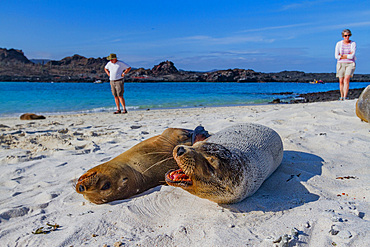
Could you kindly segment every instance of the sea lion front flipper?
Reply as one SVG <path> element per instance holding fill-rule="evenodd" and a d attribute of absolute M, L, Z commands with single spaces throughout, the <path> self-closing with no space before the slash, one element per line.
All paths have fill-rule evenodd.
<path fill-rule="evenodd" d="M 210 134 L 205 130 L 203 126 L 199 126 L 197 127 L 196 127 L 192 135 L 192 145 L 196 143 L 197 142 L 202 141 L 208 138 L 209 136 L 210 138 Z"/>

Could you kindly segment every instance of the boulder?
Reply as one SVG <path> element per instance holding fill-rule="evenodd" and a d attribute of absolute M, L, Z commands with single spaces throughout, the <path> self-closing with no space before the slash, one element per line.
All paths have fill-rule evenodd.
<path fill-rule="evenodd" d="M 363 90 L 359 97 L 359 98 L 356 103 L 356 115 L 362 120 L 366 122 L 370 123 L 370 85 Z"/>

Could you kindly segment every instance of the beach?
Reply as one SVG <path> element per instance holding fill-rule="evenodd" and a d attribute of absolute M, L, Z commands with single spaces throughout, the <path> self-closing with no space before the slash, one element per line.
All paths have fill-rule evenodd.
<path fill-rule="evenodd" d="M 52 115 L 43 120 L 22 121 L 17 117 L 0 118 L 1 143 L 0 156 L 1 171 L 0 180 L 0 240 L 2 246 L 283 246 L 284 241 L 288 242 L 287 246 L 366 246 L 370 241 L 370 173 L 368 167 L 370 158 L 369 147 L 370 125 L 360 120 L 355 113 L 355 100 L 292 104 L 282 104 L 148 110 L 131 111 L 127 114 L 114 115 L 110 112 L 66 115 Z M 98 205 L 87 201 L 73 189 L 77 179 L 90 168 L 112 159 L 138 143 L 158 134 L 171 127 L 191 129 L 201 125 L 212 134 L 232 125 L 247 122 L 258 123 L 272 128 L 280 135 L 284 145 L 284 157 L 281 165 L 264 183 L 254 195 L 236 204 L 222 205 L 194 196 L 179 188 L 162 185 L 129 199 Z M 32 234 L 42 227 L 51 231 L 46 234 Z"/>

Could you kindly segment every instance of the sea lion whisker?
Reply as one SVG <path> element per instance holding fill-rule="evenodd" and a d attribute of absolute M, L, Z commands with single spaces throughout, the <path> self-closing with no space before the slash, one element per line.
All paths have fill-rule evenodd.
<path fill-rule="evenodd" d="M 169 157 L 167 158 L 155 163 L 144 171 L 143 174 L 147 172 L 149 170 L 156 166 L 161 164 L 162 163 L 167 161 L 173 158 L 174 157 Z"/>
<path fill-rule="evenodd" d="M 157 154 L 164 154 L 169 155 L 169 153 L 167 152 L 152 152 L 144 154 L 143 155 L 143 156 Z"/>
<path fill-rule="evenodd" d="M 168 138 L 163 136 L 159 136 L 159 139 L 161 139 L 165 141 L 166 141 L 166 142 L 161 145 L 165 145 L 166 143 L 167 142 L 167 143 L 173 145 L 171 146 L 176 146 L 177 144 L 175 142 Z"/>
<path fill-rule="evenodd" d="M 76 187 L 78 182 L 78 178 L 75 178 L 71 180 L 70 183 L 73 189 L 75 190 Z"/>

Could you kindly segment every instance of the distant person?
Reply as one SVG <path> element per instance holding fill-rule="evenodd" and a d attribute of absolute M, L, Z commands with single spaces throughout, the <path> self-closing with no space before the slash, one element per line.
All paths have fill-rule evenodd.
<path fill-rule="evenodd" d="M 106 59 L 111 61 L 106 64 L 106 65 L 104 69 L 108 76 L 109 76 L 112 94 L 113 94 L 117 108 L 117 111 L 114 112 L 114 114 L 127 113 L 126 107 L 125 105 L 125 101 L 123 97 L 124 89 L 124 77 L 131 69 L 131 67 L 127 64 L 122 61 L 117 60 L 117 58 L 116 54 L 111 53 Z M 122 113 L 120 107 L 120 106 L 120 102 L 122 106 Z"/>
<path fill-rule="evenodd" d="M 340 100 L 348 100 L 347 94 L 348 96 L 350 78 L 353 76 L 356 66 L 355 59 L 356 59 L 355 55 L 356 51 L 356 42 L 349 40 L 352 35 L 350 29 L 343 29 L 342 34 L 343 40 L 338 42 L 337 43 L 335 49 L 335 57 L 337 60 L 337 68 L 336 66 L 337 71 L 336 75 L 339 79 L 340 92 L 341 96 L 340 95 Z"/>

